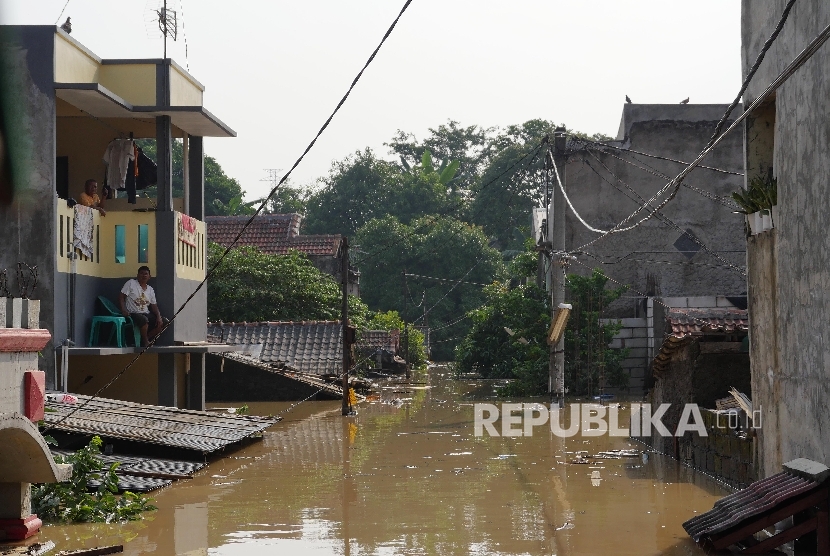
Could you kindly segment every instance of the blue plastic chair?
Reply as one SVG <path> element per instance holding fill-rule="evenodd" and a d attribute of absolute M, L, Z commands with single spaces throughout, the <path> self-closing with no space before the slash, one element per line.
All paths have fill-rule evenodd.
<path fill-rule="evenodd" d="M 131 327 L 134 342 L 134 346 L 140 346 L 140 332 L 139 328 L 135 326 L 131 318 L 121 315 L 120 310 L 107 298 L 103 296 L 98 296 L 98 299 L 109 314 L 103 315 L 93 316 L 91 326 L 88 347 L 98 345 L 100 328 L 100 324 L 109 324 L 111 327 L 109 338 L 107 343 L 112 344 L 114 336 L 118 347 L 126 347 L 125 339 Z"/>

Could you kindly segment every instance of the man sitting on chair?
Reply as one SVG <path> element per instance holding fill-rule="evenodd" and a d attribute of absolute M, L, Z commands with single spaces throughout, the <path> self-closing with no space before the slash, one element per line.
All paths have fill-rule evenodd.
<path fill-rule="evenodd" d="M 135 326 L 139 327 L 141 336 L 142 347 L 147 347 L 150 338 L 154 337 L 161 331 L 163 320 L 160 314 L 153 288 L 148 284 L 151 276 L 149 267 L 143 265 L 138 269 L 137 278 L 128 280 L 122 288 L 119 298 L 119 303 L 122 314 L 126 317 L 131 317 Z"/>

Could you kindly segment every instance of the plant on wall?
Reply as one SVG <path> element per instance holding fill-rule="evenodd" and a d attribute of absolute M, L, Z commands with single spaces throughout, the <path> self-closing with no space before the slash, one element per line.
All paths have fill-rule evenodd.
<path fill-rule="evenodd" d="M 738 212 L 744 214 L 752 214 L 759 211 L 766 210 L 771 210 L 773 206 L 777 205 L 777 179 L 769 175 L 765 176 L 755 176 L 749 182 L 747 189 L 732 193 L 732 198 L 738 203 L 742 210 Z"/>

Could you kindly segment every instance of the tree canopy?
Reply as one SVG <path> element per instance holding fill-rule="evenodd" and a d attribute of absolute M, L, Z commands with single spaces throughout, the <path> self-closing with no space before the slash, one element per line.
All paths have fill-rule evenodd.
<path fill-rule="evenodd" d="M 319 271 L 304 254 L 294 251 L 286 255 L 273 255 L 265 254 L 252 247 L 240 247 L 232 250 L 208 281 L 208 318 L 212 321 L 239 322 L 254 322 L 284 320 L 340 320 L 342 296 L 340 287 L 332 277 Z M 353 295 L 349 297 L 350 318 L 357 326 L 364 326 L 368 311 L 366 305 Z M 208 264 L 212 267 L 225 249 L 211 242 L 208 252 Z"/>
<path fill-rule="evenodd" d="M 425 319 L 435 332 L 432 338 L 433 357 L 444 361 L 451 356 L 457 337 L 465 334 L 470 326 L 463 317 L 470 310 L 482 304 L 485 299 L 481 284 L 488 284 L 504 276 L 504 268 L 500 254 L 488 245 L 488 241 L 481 228 L 448 217 L 428 216 L 417 219 L 407 226 L 392 215 L 369 222 L 358 231 L 355 242 L 359 245 L 356 262 L 361 271 L 361 290 L 364 301 L 375 311 L 397 310 L 407 322 L 421 325 Z M 403 270 L 414 276 L 403 277 Z"/>

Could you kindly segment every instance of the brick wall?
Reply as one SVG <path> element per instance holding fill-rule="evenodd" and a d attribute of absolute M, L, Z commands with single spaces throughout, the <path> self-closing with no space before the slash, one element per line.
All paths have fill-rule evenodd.
<path fill-rule="evenodd" d="M 730 428 L 727 412 L 707 409 L 701 409 L 701 414 L 708 436 L 704 437 L 691 432 L 679 439 L 679 460 L 698 470 L 710 473 L 723 480 L 732 486 L 741 489 L 758 479 L 754 464 L 754 439 L 743 433 L 738 434 L 735 429 Z M 742 425 L 747 425 L 741 417 Z"/>

